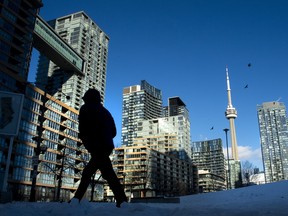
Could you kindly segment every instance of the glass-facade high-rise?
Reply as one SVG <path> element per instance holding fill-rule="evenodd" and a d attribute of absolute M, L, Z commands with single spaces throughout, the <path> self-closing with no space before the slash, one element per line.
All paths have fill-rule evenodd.
<path fill-rule="evenodd" d="M 222 190 L 226 188 L 225 181 L 226 183 L 225 161 L 223 152 L 222 139 L 214 139 L 212 140 L 208 140 L 202 141 L 192 142 L 192 159 L 193 163 L 197 165 L 199 172 L 199 185 L 205 192 L 212 191 Z M 200 170 L 206 171 L 206 173 L 202 176 Z M 209 172 L 210 177 L 207 176 Z"/>
<path fill-rule="evenodd" d="M 59 200 L 69 200 L 73 194 L 71 193 L 76 190 L 80 180 L 82 170 L 87 160 L 89 159 L 89 155 L 78 138 L 78 111 L 70 107 L 31 84 L 27 84 L 23 92 L 24 100 L 21 119 L 19 127 L 19 133 L 14 137 L 14 141 L 12 147 L 10 166 L 8 172 L 8 189 L 13 195 L 13 200 L 26 201 L 30 200 L 31 186 L 31 182 L 35 174 L 37 177 L 37 181 L 35 199 L 37 201 L 42 200 L 46 201 Z M 9 136 L 0 135 L 0 186 L 3 177 L 2 173 L 5 169 L 8 158 Z M 33 170 L 35 163 L 37 163 L 37 176 Z M 39 150 L 40 152 L 39 158 L 34 154 Z M 37 147 L 40 139 L 40 149 Z"/>
<path fill-rule="evenodd" d="M 180 97 L 171 97 L 169 98 L 168 99 L 168 106 L 167 106 L 163 108 L 165 111 L 163 115 L 166 116 L 172 116 L 183 115 L 189 122 L 189 112 L 184 102 L 182 101 Z"/>
<path fill-rule="evenodd" d="M 31 56 L 32 54 L 34 26 L 39 10 L 43 5 L 41 0 L 17 0 L 1 0 L 0 3 L 0 81 L 0 92 L 1 96 L 0 107 L 1 112 L 0 115 L 0 183 L 0 202 L 8 202 L 12 201 L 11 183 L 11 179 L 16 180 L 14 176 L 19 174 L 19 169 L 15 168 L 18 164 L 14 162 L 19 158 L 15 156 L 15 146 L 18 140 L 16 133 L 12 136 L 5 134 L 5 128 L 10 126 L 11 120 L 15 117 L 15 113 L 20 113 L 22 107 L 18 106 L 19 109 L 14 111 L 11 106 L 12 100 L 12 94 L 19 94 L 21 98 L 25 91 L 25 83 L 27 82 Z M 19 132 L 15 130 L 15 133 Z M 14 146 L 13 148 L 8 148 Z"/>
<path fill-rule="evenodd" d="M 191 160 L 191 146 L 190 127 L 189 112 L 184 102 L 178 97 L 172 97 L 168 99 L 168 106 L 162 107 L 162 94 L 160 90 L 152 86 L 144 80 L 142 80 L 141 85 L 131 86 L 124 89 L 123 94 L 122 126 L 122 145 L 129 146 L 135 145 L 139 142 L 146 142 L 147 146 L 154 145 L 158 151 L 173 154 L 178 158 L 182 160 Z"/>
<path fill-rule="evenodd" d="M 128 146 L 133 144 L 133 140 L 136 136 L 136 130 L 138 125 L 138 121 L 143 120 L 151 119 L 161 117 L 162 109 L 162 92 L 158 89 L 151 85 L 146 81 L 142 79 L 141 85 L 137 85 L 124 88 L 123 93 L 122 119 L 122 145 Z"/>
<path fill-rule="evenodd" d="M 170 155 L 182 160 L 191 161 L 191 156 L 190 139 L 188 136 L 191 134 L 185 132 L 185 119 L 181 116 L 165 117 L 154 119 L 138 121 L 138 126 L 136 132 L 136 137 L 133 142 L 133 146 L 143 145 L 156 150 L 165 154 Z"/>
<path fill-rule="evenodd" d="M 263 163 L 266 183 L 268 183 L 283 180 L 288 180 L 288 136 L 287 119 L 286 108 L 283 102 L 266 102 L 261 105 L 257 105 L 257 110 L 259 127 L 261 142 L 261 146 Z"/>
<path fill-rule="evenodd" d="M 35 21 L 39 11 L 39 8 L 43 6 L 42 1 L 40 0 L 17 0 L 19 1 L 11 0 L 1 0 L 0 3 L 0 50 L 1 48 L 0 57 L 0 80 L 2 89 L 6 84 L 13 88 L 6 90 L 16 91 L 21 90 L 21 86 L 15 82 L 27 81 L 30 63 L 32 49 L 33 33 Z M 10 85 L 12 83 L 16 85 Z"/>
<path fill-rule="evenodd" d="M 132 86 L 124 88 L 123 95 L 122 130 L 122 147 L 116 150 L 122 152 L 117 155 L 115 162 L 118 175 L 129 188 L 126 192 L 138 196 L 149 196 L 179 194 L 185 195 L 198 192 L 198 178 L 197 167 L 191 162 L 191 149 L 190 126 L 189 113 L 183 101 L 178 97 L 169 98 L 168 102 L 168 106 L 162 107 L 162 95 L 160 90 L 155 88 L 145 81 L 141 81 L 141 85 Z M 142 191 L 146 189 L 146 185 L 149 185 L 151 194 L 142 194 Z M 146 184 L 137 186 L 139 177 L 139 172 L 141 173 L 142 182 Z M 149 173 L 145 165 L 149 165 L 153 167 Z M 149 155 L 145 152 L 152 152 L 158 157 Z M 174 164 L 174 161 L 180 161 L 181 165 Z M 181 169 L 181 176 L 176 173 Z M 138 173 L 134 170 L 139 169 Z"/>
<path fill-rule="evenodd" d="M 169 98 L 168 99 L 168 106 L 164 106 L 163 109 L 163 117 L 166 117 L 167 120 L 176 127 L 176 132 L 178 136 L 179 141 L 177 150 L 178 152 L 178 156 L 180 159 L 187 160 L 191 160 L 191 143 L 190 122 L 189 111 L 186 106 L 186 105 L 182 100 L 180 97 L 171 97 Z"/>
<path fill-rule="evenodd" d="M 95 88 L 99 90 L 103 99 L 103 104 L 105 99 L 106 77 L 107 70 L 108 50 L 109 38 L 91 18 L 87 14 L 82 11 L 64 16 L 48 22 L 55 31 L 84 59 L 85 63 L 82 73 L 77 73 L 67 70 L 65 70 L 48 59 L 45 55 L 41 54 L 39 58 L 36 80 L 36 85 L 45 90 L 49 93 L 79 111 L 79 109 L 83 102 L 82 97 L 89 88 Z"/>
<path fill-rule="evenodd" d="M 89 88 L 98 88 L 103 98 L 105 88 L 108 38 L 84 12 L 73 14 L 73 25 L 78 23 L 80 48 L 77 50 L 86 62 L 83 74 L 61 69 L 58 65 L 53 64 L 51 70 L 55 72 L 50 78 L 47 72 L 37 75 L 38 84 L 43 83 L 43 90 L 27 82 L 32 47 L 35 46 L 35 23 L 41 19 L 38 15 L 39 8 L 43 6 L 42 1 L 38 0 L 0 0 L 0 45 L 1 49 L 0 58 L 0 93 L 2 98 L 2 91 L 7 95 L 12 92 L 24 95 L 23 107 L 18 134 L 13 137 L 2 133 L 1 127 L 0 142 L 0 183 L 1 189 L 7 186 L 7 192 L 13 193 L 13 200 L 26 201 L 45 201 L 60 200 L 67 201 L 71 198 L 79 183 L 82 170 L 89 158 L 89 154 L 78 137 L 78 110 L 83 91 Z M 66 41 L 71 39 L 63 37 L 66 29 L 69 36 L 69 29 L 66 25 L 68 20 L 66 16 L 62 20 L 63 24 L 57 27 L 58 32 Z M 46 64 L 40 60 L 39 71 L 44 72 L 44 68 L 49 69 L 49 59 L 45 58 Z M 55 97 L 47 92 L 57 90 Z M 35 200 L 31 199 L 32 191 L 35 191 Z M 35 190 L 33 188 L 33 179 L 36 179 Z M 6 170 L 7 161 L 11 163 Z M 37 37 L 37 43 L 42 43 Z M 56 23 L 62 21 L 57 18 Z M 87 197 L 90 191 L 88 187 Z M 4 105 L 1 101 L 0 106 Z"/>
<path fill-rule="evenodd" d="M 212 139 L 214 140 L 209 140 L 192 142 L 192 158 L 193 162 L 197 165 L 199 169 L 208 169 L 212 172 L 220 176 L 225 177 L 225 163 L 223 151 L 222 140 L 220 139 Z"/>

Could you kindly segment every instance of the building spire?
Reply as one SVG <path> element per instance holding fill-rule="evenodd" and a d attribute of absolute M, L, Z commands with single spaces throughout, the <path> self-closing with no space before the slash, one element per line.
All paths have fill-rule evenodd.
<path fill-rule="evenodd" d="M 226 65 L 226 74 L 227 84 L 227 88 L 228 102 L 228 106 L 226 107 L 230 108 L 233 108 L 232 104 L 231 93 L 230 83 L 229 79 L 228 68 Z"/>

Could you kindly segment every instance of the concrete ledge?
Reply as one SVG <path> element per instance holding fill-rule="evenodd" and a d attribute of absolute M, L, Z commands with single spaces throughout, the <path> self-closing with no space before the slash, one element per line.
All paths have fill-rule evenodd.
<path fill-rule="evenodd" d="M 176 197 L 166 197 L 168 198 L 162 197 L 147 197 L 143 198 L 133 198 L 131 199 L 131 203 L 180 203 L 180 198 Z"/>

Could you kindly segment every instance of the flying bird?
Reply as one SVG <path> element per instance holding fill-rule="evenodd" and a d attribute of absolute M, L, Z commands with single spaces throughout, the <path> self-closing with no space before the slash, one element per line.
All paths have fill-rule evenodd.
<path fill-rule="evenodd" d="M 248 88 L 248 83 L 247 85 L 243 88 Z"/>
<path fill-rule="evenodd" d="M 248 63 L 248 67 L 251 67 L 251 63 Z"/>
<path fill-rule="evenodd" d="M 211 130 L 215 129 L 214 128 L 213 125 L 210 129 Z"/>

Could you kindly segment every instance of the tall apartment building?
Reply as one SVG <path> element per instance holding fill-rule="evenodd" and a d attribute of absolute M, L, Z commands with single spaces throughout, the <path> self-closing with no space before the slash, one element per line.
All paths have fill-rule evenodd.
<path fill-rule="evenodd" d="M 85 63 L 83 67 L 83 71 L 79 73 L 63 69 L 48 59 L 44 54 L 40 54 L 36 79 L 36 85 L 42 89 L 45 89 L 50 94 L 64 102 L 78 111 L 83 102 L 81 98 L 89 88 L 95 88 L 99 90 L 103 99 L 103 104 L 105 99 L 106 77 L 107 70 L 108 48 L 109 38 L 89 16 L 82 11 L 75 13 L 52 20 L 48 22 L 53 29 L 84 59 Z M 67 96 L 69 96 L 69 100 L 67 100 Z"/>
<path fill-rule="evenodd" d="M 157 151 L 171 155 L 177 156 L 179 154 L 178 153 L 175 155 L 176 151 L 178 147 L 179 139 L 176 131 L 176 127 L 170 122 L 165 118 L 156 118 L 158 119 L 145 120 L 139 121 L 136 133 L 136 137 L 135 137 L 133 142 L 133 146 L 146 146 Z"/>
<path fill-rule="evenodd" d="M 10 167 L 8 173 L 8 190 L 13 192 L 13 200 L 26 201 L 30 200 L 31 188 L 33 176 L 37 176 L 35 200 L 51 201 L 56 200 L 68 200 L 73 196 L 72 192 L 76 190 L 81 177 L 81 172 L 89 158 L 89 154 L 82 144 L 81 140 L 78 139 L 78 111 L 70 107 L 33 85 L 30 84 L 25 87 L 24 96 L 24 101 L 18 135 L 14 137 L 14 142 L 12 147 Z M 0 136 L 0 153 L 1 171 L 3 171 L 8 159 L 9 136 Z M 34 155 L 37 150 L 39 150 L 39 156 Z M 37 175 L 34 168 L 37 164 Z"/>
<path fill-rule="evenodd" d="M 123 93 L 122 119 L 122 145 L 129 146 L 133 144 L 133 139 L 136 138 L 136 130 L 138 126 L 138 122 L 141 120 L 146 120 L 161 117 L 162 109 L 162 92 L 158 89 L 151 85 L 146 81 L 142 79 L 141 85 L 137 85 L 124 88 Z"/>
<path fill-rule="evenodd" d="M 158 151 L 178 158 L 182 160 L 191 161 L 191 156 L 190 137 L 186 137 L 191 134 L 186 132 L 183 122 L 185 122 L 184 116 L 174 116 L 172 117 L 164 117 L 155 119 L 138 121 L 138 126 L 136 132 L 136 136 L 133 142 L 133 146 L 141 145 L 145 145 Z"/>
<path fill-rule="evenodd" d="M 175 126 L 175 132 L 177 133 L 179 142 L 178 143 L 178 148 L 174 150 L 178 150 L 178 156 L 180 159 L 187 160 L 191 160 L 191 143 L 190 122 L 189 111 L 187 108 L 185 104 L 181 99 L 180 97 L 171 97 L 169 98 L 168 99 L 168 106 L 163 107 L 163 115 L 167 120 L 169 122 L 173 125 Z"/>
<path fill-rule="evenodd" d="M 136 139 L 139 143 L 139 139 L 143 141 L 145 140 L 149 143 L 154 143 L 153 145 L 159 144 L 163 142 L 170 142 L 170 147 L 165 149 L 169 149 L 170 153 L 174 152 L 178 158 L 185 160 L 191 160 L 191 145 L 190 126 L 189 113 L 184 102 L 178 97 L 173 97 L 168 99 L 168 106 L 162 108 L 162 92 L 154 87 L 144 80 L 142 80 L 140 85 L 132 86 L 124 88 L 123 95 L 122 124 L 122 145 L 127 146 L 135 145 Z M 172 139 L 164 137 L 175 137 Z M 158 145 L 158 150 L 161 145 Z M 160 150 L 162 152 L 166 152 L 161 150 Z"/>
<path fill-rule="evenodd" d="M 181 99 L 182 98 L 176 97 L 172 97 L 168 98 L 168 106 L 164 106 L 163 109 L 163 115 L 164 117 L 171 116 L 183 115 L 185 118 L 189 120 L 189 112 L 185 104 Z"/>
<path fill-rule="evenodd" d="M 2 133 L 3 125 L 1 123 L 0 140 L 0 183 L 1 189 L 7 185 L 7 190 L 13 193 L 13 199 L 24 201 L 31 200 L 33 182 L 35 178 L 35 200 L 49 201 L 54 200 L 69 200 L 78 186 L 82 170 L 89 157 L 89 155 L 78 138 L 78 108 L 77 97 L 83 96 L 76 90 L 70 95 L 69 88 L 78 89 L 78 79 L 87 81 L 85 88 L 97 86 L 104 98 L 106 67 L 106 60 L 108 39 L 103 32 L 91 24 L 92 28 L 88 29 L 87 17 L 83 12 L 77 13 L 83 21 L 80 29 L 87 32 L 95 30 L 94 36 L 100 40 L 99 45 L 92 40 L 85 41 L 91 46 L 81 45 L 80 52 L 84 57 L 91 54 L 89 49 L 93 50 L 93 55 L 101 56 L 97 61 L 96 69 L 89 67 L 90 58 L 85 59 L 88 65 L 85 71 L 77 74 L 69 70 L 64 71 L 54 64 L 54 69 L 61 74 L 55 80 L 55 86 L 52 78 L 46 79 L 47 74 L 38 74 L 38 80 L 45 83 L 43 90 L 27 82 L 32 45 L 44 46 L 49 49 L 52 44 L 47 39 L 52 35 L 57 41 L 59 56 L 72 56 L 78 54 L 73 51 L 68 44 L 60 40 L 58 35 L 49 30 L 38 16 L 39 8 L 43 6 L 41 0 L 1 0 L 0 4 L 1 8 L 0 27 L 0 43 L 1 49 L 0 56 L 0 95 L 2 100 L 2 92 L 10 98 L 9 93 L 18 93 L 24 96 L 23 108 L 18 133 L 13 138 L 9 135 Z M 70 73 L 69 80 L 73 78 L 77 85 L 70 84 L 60 90 L 60 84 L 65 78 L 60 72 Z M 55 98 L 47 92 L 57 86 L 58 93 Z M 0 106 L 1 118 L 0 122 L 2 123 L 2 117 L 4 105 L 1 100 Z M 75 104 L 75 109 L 65 103 L 69 98 L 73 101 L 69 104 Z M 72 68 L 64 64 L 68 62 L 59 65 L 64 68 Z M 56 98 L 62 99 L 61 94 L 65 95 L 65 100 L 61 101 Z M 85 47 L 85 56 L 81 51 L 82 46 Z M 99 73 L 90 73 L 90 71 L 99 71 Z M 7 172 L 7 183 L 4 177 Z M 85 79 L 85 75 L 93 77 Z M 101 72 L 101 78 L 96 78 Z M 39 67 L 45 67 L 41 63 Z M 8 160 L 10 164 L 7 170 Z M 68 53 L 61 53 L 61 50 Z"/>
<path fill-rule="evenodd" d="M 226 188 L 226 182 L 225 161 L 223 152 L 222 139 L 214 139 L 212 140 L 208 140 L 202 141 L 192 142 L 192 160 L 195 165 L 197 165 L 199 172 L 199 186 L 203 192 L 209 192 L 213 191 L 222 190 Z"/>
<path fill-rule="evenodd" d="M 15 114 L 21 110 L 20 106 L 18 106 L 19 110 L 14 110 L 11 108 L 13 97 L 10 93 L 14 93 L 23 94 L 25 90 L 25 86 L 23 83 L 27 82 L 28 75 L 32 50 L 33 32 L 36 19 L 39 10 L 43 5 L 41 0 L 21 0 L 17 1 L 13 0 L 1 0 L 0 3 L 0 79 L 0 96 L 7 95 L 1 98 L 0 105 L 1 114 L 0 121 L 0 201 L 11 201 L 12 197 L 9 188 L 11 186 L 8 182 L 11 178 L 12 173 L 15 173 L 16 169 L 14 165 L 12 168 L 8 167 L 10 160 L 7 158 L 12 154 L 14 154 L 14 149 L 9 148 L 12 150 L 10 155 L 8 148 L 17 142 L 17 138 L 13 138 L 18 134 L 12 134 L 15 136 L 11 136 L 4 133 L 6 127 L 8 127 Z M 14 159 L 11 155 L 12 161 Z"/>
<path fill-rule="evenodd" d="M 5 85 L 7 88 L 3 90 L 12 91 L 16 91 L 16 92 L 22 88 L 19 82 L 27 81 L 31 57 L 34 26 L 37 14 L 38 14 L 39 10 L 43 5 L 41 0 L 21 0 L 17 1 L 9 0 L 0 1 L 1 14 L 0 21 L 0 45 L 1 49 L 0 56 L 0 76 L 1 87 L 2 91 Z"/>
<path fill-rule="evenodd" d="M 268 183 L 283 180 L 288 180 L 288 136 L 287 119 L 286 108 L 283 102 L 266 102 L 261 105 L 257 105 L 257 111 L 259 127 L 261 141 L 261 145 L 263 164 L 265 175 L 265 179 L 266 183 Z"/>
<path fill-rule="evenodd" d="M 146 153 L 138 153 L 144 151 L 154 152 L 152 154 L 159 154 L 163 161 L 157 170 L 152 169 L 148 172 L 149 176 L 149 184 L 153 192 L 150 196 L 160 195 L 160 187 L 166 188 L 165 194 L 172 193 L 177 194 L 180 189 L 176 184 L 180 184 L 183 190 L 182 194 L 187 194 L 193 192 L 198 193 L 198 184 L 197 169 L 191 161 L 191 147 L 190 128 L 189 113 L 183 101 L 178 97 L 169 98 L 167 107 L 162 107 L 162 94 L 160 90 L 152 86 L 143 80 L 140 85 L 132 86 L 125 88 L 123 92 L 122 134 L 122 144 L 121 151 L 124 154 L 116 156 L 116 161 L 121 167 L 119 177 L 121 177 L 123 171 L 127 180 L 128 174 L 130 179 L 138 178 L 135 173 L 136 165 L 143 166 L 151 163 L 151 156 Z M 180 166 L 176 169 L 182 169 L 181 175 L 174 173 L 171 161 L 182 161 Z M 160 161 L 160 159 L 154 162 L 152 166 L 156 166 Z M 148 176 L 142 175 L 146 182 Z M 140 190 L 141 191 L 145 190 L 145 186 L 143 186 Z M 134 186 L 133 179 L 130 185 Z M 163 182 L 159 182 L 160 177 Z M 123 164 L 122 160 L 126 158 Z M 138 196 L 144 196 L 139 193 Z M 128 183 L 125 180 L 125 185 Z"/>

